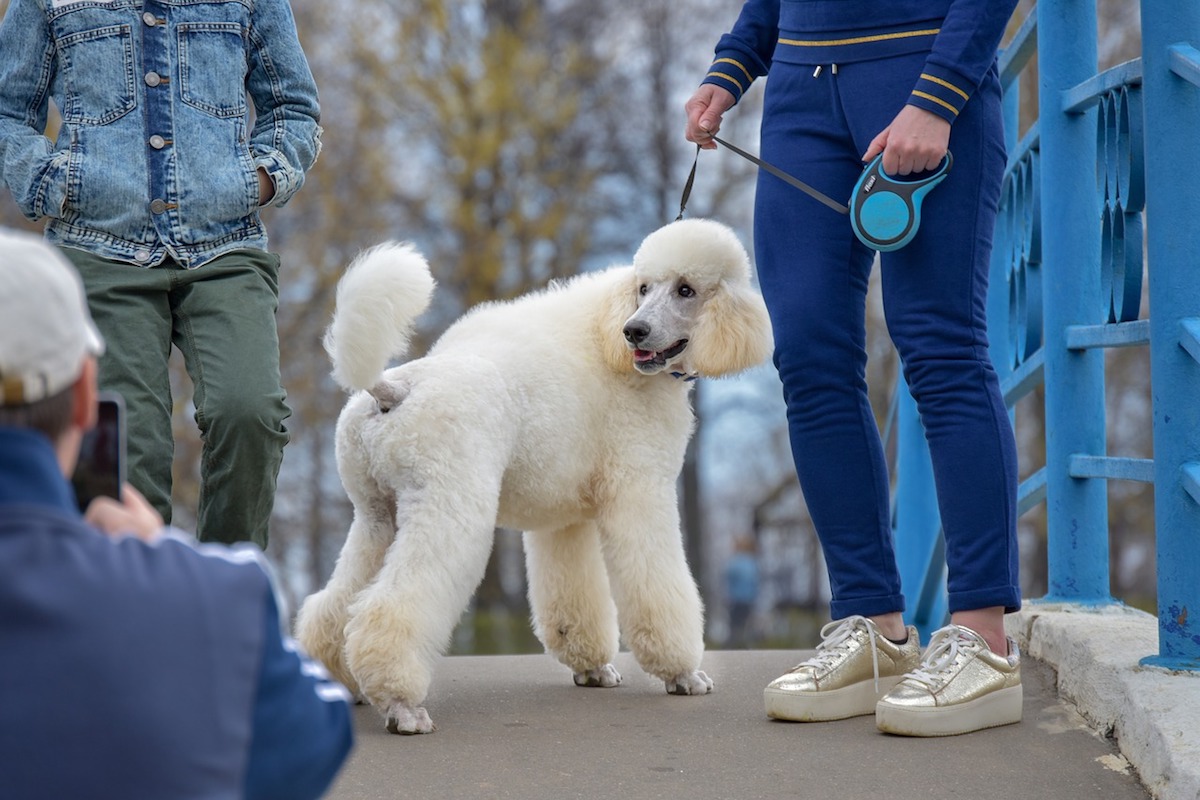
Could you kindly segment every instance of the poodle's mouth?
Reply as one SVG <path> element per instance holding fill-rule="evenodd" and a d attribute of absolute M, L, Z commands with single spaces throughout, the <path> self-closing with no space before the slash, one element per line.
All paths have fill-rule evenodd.
<path fill-rule="evenodd" d="M 666 366 L 667 362 L 681 354 L 687 348 L 688 339 L 681 339 L 662 351 L 654 351 L 635 349 L 632 353 L 636 368 L 642 371 L 648 371 L 656 368 L 660 369 Z"/>

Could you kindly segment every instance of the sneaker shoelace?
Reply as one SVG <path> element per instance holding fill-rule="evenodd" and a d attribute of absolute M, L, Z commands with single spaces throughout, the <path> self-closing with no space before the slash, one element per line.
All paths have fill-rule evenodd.
<path fill-rule="evenodd" d="M 945 681 L 951 669 L 954 665 L 963 646 L 977 645 L 975 638 L 958 626 L 951 625 L 935 631 L 919 667 L 906 676 L 932 688 Z"/>
<path fill-rule="evenodd" d="M 878 692 L 879 682 L 879 671 L 876 641 L 877 634 L 874 626 L 863 616 L 852 616 L 843 620 L 830 622 L 823 626 L 820 632 L 822 640 L 818 645 L 816 655 L 801 662 L 791 671 L 793 672 L 807 666 L 824 669 L 832 666 L 840 656 L 844 645 L 848 643 L 857 629 L 862 628 L 867 631 L 871 650 L 875 690 Z"/>

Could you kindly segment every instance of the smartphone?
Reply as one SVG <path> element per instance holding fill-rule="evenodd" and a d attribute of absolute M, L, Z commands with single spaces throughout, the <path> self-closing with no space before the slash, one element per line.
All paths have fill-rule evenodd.
<path fill-rule="evenodd" d="M 96 426 L 84 434 L 77 464 L 72 477 L 72 481 L 79 509 L 84 512 L 93 499 L 100 496 L 105 496 L 120 500 L 122 489 L 126 479 L 126 436 L 124 403 L 120 395 L 109 392 L 100 392 L 98 404 L 98 420 Z"/>

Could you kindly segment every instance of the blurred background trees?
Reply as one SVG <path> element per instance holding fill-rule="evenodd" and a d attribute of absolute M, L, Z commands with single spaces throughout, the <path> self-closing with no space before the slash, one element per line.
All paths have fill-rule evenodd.
<path fill-rule="evenodd" d="M 268 551 L 293 602 L 321 585 L 330 573 L 349 523 L 350 509 L 333 465 L 333 426 L 346 397 L 332 382 L 320 340 L 330 315 L 336 280 L 358 250 L 385 239 L 411 240 L 428 256 L 439 284 L 434 305 L 421 321 L 414 353 L 419 354 L 464 310 L 481 301 L 509 297 L 579 271 L 627 262 L 645 234 L 674 218 L 696 149 L 683 139 L 683 104 L 707 69 L 717 37 L 734 21 L 740 4 L 713 0 L 632 0 L 603 4 L 572 0 L 360 0 L 350 6 L 310 0 L 291 0 L 302 40 L 322 93 L 323 150 L 302 191 L 287 207 L 265 212 L 271 243 L 283 259 L 279 320 L 284 378 L 293 411 Z M 770 364 L 737 379 L 700 383 L 695 398 L 699 422 L 681 481 L 687 550 L 707 603 L 713 642 L 726 640 L 722 570 L 740 536 L 756 541 L 762 583 L 757 611 L 761 645 L 809 646 L 827 612 L 823 561 L 792 468 L 780 390 Z M 454 641 L 458 651 L 539 650 L 528 631 L 519 533 L 500 530 L 487 577 Z M 1142 605 L 1154 602 L 1152 488 L 1116 482 L 1110 485 L 1114 595 Z M 755 169 L 729 152 L 702 152 L 688 216 L 711 216 L 734 226 L 749 247 Z M 1149 444 L 1148 363 L 1140 353 L 1115 353 L 1110 360 L 1110 451 L 1143 457 Z M 192 419 L 191 385 L 176 360 L 176 523 L 186 528 L 194 523 L 200 444 Z M 882 421 L 897 370 L 875 287 L 869 299 L 872 400 Z M 1117 0 L 1100 0 L 1105 66 L 1137 56 L 1137 16 Z M 1045 592 L 1044 519 L 1036 510 L 1021 520 L 1026 596 Z M 1017 411 L 1023 476 L 1040 466 L 1042 431 L 1037 403 L 1028 399 Z M 756 151 L 761 85 L 727 116 L 723 132 L 730 140 Z M 0 190 L 0 224 L 41 230 L 21 217 L 6 191 Z"/>

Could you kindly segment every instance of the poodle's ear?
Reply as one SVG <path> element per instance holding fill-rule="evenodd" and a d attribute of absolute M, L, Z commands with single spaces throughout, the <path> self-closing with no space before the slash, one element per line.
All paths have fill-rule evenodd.
<path fill-rule="evenodd" d="M 723 280 L 719 283 L 715 294 L 705 302 L 691 340 L 689 364 L 700 374 L 709 377 L 718 377 L 742 371 L 760 364 L 771 355 L 773 344 L 772 333 L 768 314 L 760 293 L 744 281 Z"/>
<path fill-rule="evenodd" d="M 637 311 L 635 274 L 631 266 L 610 270 L 604 281 L 604 292 L 595 317 L 595 336 L 605 365 L 616 373 L 625 374 L 634 372 L 633 360 L 622 331 L 627 321 Z"/>

